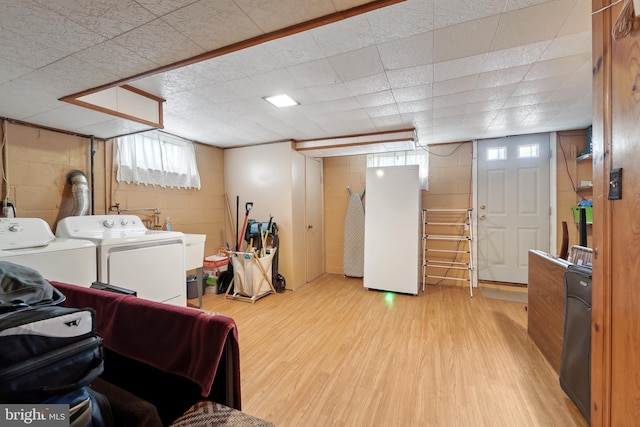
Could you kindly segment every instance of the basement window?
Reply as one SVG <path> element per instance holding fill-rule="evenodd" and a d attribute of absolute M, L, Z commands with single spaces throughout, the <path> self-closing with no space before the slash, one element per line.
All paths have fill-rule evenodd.
<path fill-rule="evenodd" d="M 415 151 L 405 151 L 368 154 L 367 157 L 367 167 L 401 166 L 410 165 L 419 165 L 419 173 L 420 187 L 425 190 L 428 190 L 428 171 L 429 159 L 427 151 Z"/>
<path fill-rule="evenodd" d="M 157 131 L 151 131 L 117 138 L 114 145 L 115 152 L 114 157 L 117 169 L 116 181 L 131 183 L 167 187 L 200 189 L 200 179 L 197 167 L 194 142 Z"/>
<path fill-rule="evenodd" d="M 506 160 L 507 156 L 506 155 L 507 151 L 506 147 L 492 147 L 487 149 L 487 161 Z"/>

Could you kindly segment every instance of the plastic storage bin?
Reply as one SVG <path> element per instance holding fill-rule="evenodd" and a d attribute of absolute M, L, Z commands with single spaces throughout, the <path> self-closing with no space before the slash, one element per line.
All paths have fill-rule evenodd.
<path fill-rule="evenodd" d="M 217 282 L 220 275 L 223 271 L 227 271 L 229 262 L 229 258 L 226 256 L 216 255 L 212 255 L 204 258 L 203 263 L 203 274 L 208 274 L 207 285 L 212 286 L 217 286 Z"/>
<path fill-rule="evenodd" d="M 189 299 L 198 298 L 197 277 L 196 275 L 189 275 L 186 282 L 187 288 L 187 298 Z M 207 284 L 208 274 L 203 273 L 202 280 L 202 293 L 204 294 Z"/>

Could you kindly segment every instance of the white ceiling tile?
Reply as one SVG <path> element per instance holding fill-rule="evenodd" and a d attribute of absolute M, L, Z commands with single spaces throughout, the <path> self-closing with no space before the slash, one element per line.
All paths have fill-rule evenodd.
<path fill-rule="evenodd" d="M 188 91 L 192 91 L 196 93 L 204 86 L 212 83 L 207 79 L 194 67 L 183 67 L 164 73 L 156 74 L 146 78 L 137 80 L 130 85 L 139 88 L 155 95 L 168 99 L 172 94 L 176 94 Z"/>
<path fill-rule="evenodd" d="M 522 66 L 514 67 L 498 70 L 481 73 L 478 75 L 478 79 L 476 83 L 476 88 L 485 88 L 508 85 L 522 82 L 525 76 L 531 68 L 531 65 L 524 65 Z"/>
<path fill-rule="evenodd" d="M 361 15 L 315 28 L 309 31 L 310 34 L 327 57 L 333 56 L 366 47 L 373 46 L 376 42 L 370 28 L 369 23 L 365 16 Z"/>
<path fill-rule="evenodd" d="M 371 120 L 377 131 L 395 130 L 402 127 L 404 123 L 400 115 L 392 115 L 388 116 L 384 116 L 374 117 Z"/>
<path fill-rule="evenodd" d="M 368 107 L 364 109 L 371 118 L 377 117 L 388 116 L 395 116 L 399 115 L 399 110 L 397 104 L 386 104 L 388 105 L 383 105 L 375 107 Z"/>
<path fill-rule="evenodd" d="M 428 84 L 433 83 L 433 65 L 426 65 L 422 66 L 396 70 L 391 70 L 386 73 L 391 88 L 396 89 Z"/>
<path fill-rule="evenodd" d="M 555 76 L 541 79 L 524 81 L 519 84 L 513 95 L 518 96 L 533 94 L 540 92 L 549 92 L 556 89 L 561 84 L 566 81 L 567 77 L 565 74 L 560 76 Z"/>
<path fill-rule="evenodd" d="M 346 82 L 381 73 L 384 69 L 376 47 L 368 47 L 351 52 L 338 55 L 328 58 L 329 61 L 339 77 L 344 82 Z"/>
<path fill-rule="evenodd" d="M 67 104 L 60 101 L 55 97 L 43 97 L 41 92 L 36 86 L 27 83 L 23 84 L 17 81 L 0 84 L 0 99 L 4 101 L 0 103 L 0 116 L 21 120 L 31 117 L 39 113 L 55 109 Z M 11 102 L 7 102 L 3 100 L 11 100 Z"/>
<path fill-rule="evenodd" d="M 507 98 L 511 96 L 518 86 L 519 85 L 515 83 L 510 85 L 506 85 L 488 88 L 478 88 L 472 91 L 469 95 L 469 101 L 470 103 L 483 101 L 487 101 Z"/>
<path fill-rule="evenodd" d="M 496 112 L 502 108 L 503 108 L 507 101 L 506 97 L 505 99 L 497 99 L 468 103 L 466 106 L 466 110 L 467 116 L 465 117 L 470 117 L 478 113 L 489 112 Z"/>
<path fill-rule="evenodd" d="M 434 64 L 434 82 L 438 82 L 462 77 L 475 75 L 482 69 L 486 59 L 486 54 L 481 54 L 479 55 L 471 56 L 438 63 Z"/>
<path fill-rule="evenodd" d="M 206 51 L 212 50 L 229 45 L 237 41 L 251 38 L 264 33 L 232 0 L 200 0 L 162 16 L 162 20 Z"/>
<path fill-rule="evenodd" d="M 428 100 L 417 100 L 415 101 L 411 101 L 399 103 L 397 104 L 397 108 L 400 114 L 412 113 L 429 110 L 433 109 L 432 103 Z"/>
<path fill-rule="evenodd" d="M 304 22 L 319 17 L 331 14 L 336 11 L 332 3 L 322 0 L 315 0 L 307 1 L 302 4 L 296 0 L 235 0 L 235 2 L 253 22 L 254 22 L 265 32 L 271 32 L 295 24 Z"/>
<path fill-rule="evenodd" d="M 461 92 L 452 94 L 448 94 L 443 96 L 434 97 L 431 101 L 434 108 L 441 108 L 455 106 L 464 105 L 468 105 L 470 96 L 474 92 L 470 91 Z"/>
<path fill-rule="evenodd" d="M 486 61 L 482 71 L 490 71 L 514 67 L 528 64 L 532 64 L 539 60 L 539 58 L 550 43 L 550 41 L 545 41 L 489 52 L 487 55 Z"/>
<path fill-rule="evenodd" d="M 506 4 L 506 0 L 476 0 L 472 1 L 460 0 L 435 0 L 435 9 L 434 11 L 435 27 L 440 28 L 465 22 L 483 18 L 494 15 L 499 15 L 504 9 Z"/>
<path fill-rule="evenodd" d="M 25 0 L 20 2 L 4 2 L 0 16 L 0 28 L 17 34 L 29 40 L 34 40 L 41 46 L 54 49 L 67 55 L 101 42 L 105 40 L 102 36 L 84 27 L 73 22 L 68 18 L 43 7 L 34 1 Z M 37 55 L 40 51 L 30 53 Z"/>
<path fill-rule="evenodd" d="M 440 28 L 434 32 L 434 53 L 435 61 L 439 62 L 481 54 L 489 51 L 500 20 L 500 15 L 495 15 L 458 24 L 447 27 Z"/>
<path fill-rule="evenodd" d="M 305 32 L 292 35 L 265 43 L 262 45 L 268 54 L 272 56 L 274 60 L 278 62 L 280 67 L 286 67 L 303 63 L 314 61 L 325 58 L 323 51 L 313 38 L 308 32 Z"/>
<path fill-rule="evenodd" d="M 346 82 L 345 85 L 349 96 L 356 96 L 373 93 L 390 89 L 390 85 L 385 73 L 382 73 L 370 76 L 359 79 Z"/>
<path fill-rule="evenodd" d="M 458 117 L 462 118 L 466 111 L 466 105 L 455 105 L 450 107 L 438 108 L 433 108 L 433 116 L 434 120 L 439 119 L 445 117 Z"/>
<path fill-rule="evenodd" d="M 404 102 L 413 101 L 421 99 L 426 99 L 432 97 L 432 86 L 429 84 L 420 85 L 393 89 L 392 92 L 396 102 Z"/>
<path fill-rule="evenodd" d="M 380 43 L 421 33 L 425 33 L 433 30 L 433 1 L 415 0 L 409 0 L 404 2 L 399 3 L 380 9 L 373 11 L 366 15 L 375 38 L 378 43 Z"/>
<path fill-rule="evenodd" d="M 19 63 L 35 69 L 51 63 L 64 57 L 68 54 L 50 46 L 46 43 L 37 40 L 33 40 L 8 30 L 2 23 L 3 18 L 0 18 L 0 57 L 9 59 L 13 62 Z"/>
<path fill-rule="evenodd" d="M 428 32 L 383 43 L 377 46 L 385 69 L 390 70 L 417 66 L 431 64 L 433 61 L 433 34 Z"/>
<path fill-rule="evenodd" d="M 572 34 L 591 31 L 591 24 L 592 4 L 592 0 L 577 0 L 576 5 L 568 19 L 565 22 L 558 34 L 558 36 L 564 36 Z"/>
<path fill-rule="evenodd" d="M 136 28 L 113 39 L 117 43 L 126 48 L 134 51 L 143 57 L 159 65 L 165 65 L 203 53 L 203 49 L 191 41 L 160 19 L 157 19 L 141 27 Z"/>
<path fill-rule="evenodd" d="M 221 60 L 227 63 L 232 68 L 244 75 L 249 76 L 260 74 L 282 68 L 280 63 L 272 57 L 271 53 L 265 49 L 263 45 L 257 45 L 249 48 L 237 51 L 224 56 Z"/>
<path fill-rule="evenodd" d="M 42 124 L 53 128 L 60 127 L 64 129 L 76 130 L 76 129 L 112 120 L 113 116 L 103 113 L 78 106 L 64 103 L 61 107 L 27 118 L 27 120 L 34 120 Z"/>
<path fill-rule="evenodd" d="M 457 93 L 462 92 L 469 91 L 473 89 L 477 80 L 477 75 L 463 77 L 447 80 L 436 82 L 433 85 L 433 95 L 434 97 Z"/>
<path fill-rule="evenodd" d="M 544 60 L 560 58 L 565 56 L 572 55 L 585 54 L 590 55 L 592 50 L 592 38 L 590 30 L 585 32 L 577 33 L 557 38 L 552 41 L 539 59 Z"/>
<path fill-rule="evenodd" d="M 508 0 L 504 10 L 504 12 L 512 11 L 513 10 L 520 9 L 540 4 L 548 2 L 550 0 Z"/>
<path fill-rule="evenodd" d="M 91 0 L 58 0 L 54 1 L 44 0 L 37 1 L 47 8 L 67 17 L 76 23 L 97 33 L 107 38 L 111 38 L 151 21 L 157 17 L 133 0 L 121 0 L 110 2 Z"/>
<path fill-rule="evenodd" d="M 497 32 L 492 46 L 492 50 L 500 50 L 552 39 L 558 34 L 558 30 L 573 11 L 574 1 L 549 1 L 542 4 L 537 5 L 504 13 L 501 17 Z"/>
<path fill-rule="evenodd" d="M 304 87 L 334 84 L 338 82 L 339 78 L 328 60 L 324 59 L 302 63 L 288 67 L 287 69 Z"/>
<path fill-rule="evenodd" d="M 136 2 L 144 7 L 155 15 L 159 17 L 169 13 L 186 6 L 194 2 L 196 0 L 136 0 Z"/>
<path fill-rule="evenodd" d="M 526 75 L 525 80 L 534 80 L 556 76 L 570 74 L 577 68 L 581 67 L 586 62 L 591 62 L 591 55 L 582 55 L 577 55 L 561 58 L 538 62 L 531 67 L 530 71 Z"/>
<path fill-rule="evenodd" d="M 34 69 L 25 65 L 18 63 L 12 61 L 4 57 L 0 56 L 0 60 L 3 64 L 2 68 L 0 68 L 0 84 L 12 80 L 16 78 L 30 73 L 34 71 Z"/>
<path fill-rule="evenodd" d="M 221 87 L 236 94 L 239 98 L 261 97 L 265 96 L 262 89 L 255 81 L 250 78 L 243 78 L 235 80 L 224 82 L 220 84 Z"/>
<path fill-rule="evenodd" d="M 322 102 L 336 100 L 344 98 L 345 94 L 348 93 L 348 87 L 343 83 L 335 83 L 337 84 L 323 85 L 324 86 L 310 87 L 308 88 L 309 92 L 319 101 Z"/>
<path fill-rule="evenodd" d="M 126 78 L 147 71 L 156 67 L 154 63 L 140 56 L 128 49 L 119 45 L 111 40 L 94 45 L 71 56 L 80 60 L 104 71 L 118 78 Z"/>
<path fill-rule="evenodd" d="M 112 117 L 110 120 L 106 120 L 98 123 L 91 124 L 84 126 L 79 126 L 74 129 L 77 132 L 86 135 L 93 135 L 100 138 L 110 138 L 149 130 L 153 129 L 150 126 L 129 120 Z"/>
<path fill-rule="evenodd" d="M 358 103 L 363 107 L 373 107 L 390 104 L 395 104 L 396 101 L 393 94 L 389 89 L 385 91 L 377 92 L 369 94 L 356 96 Z"/>
<path fill-rule="evenodd" d="M 255 84 L 261 87 L 262 97 L 277 95 L 289 92 L 302 87 L 302 84 L 285 69 L 281 69 L 253 76 L 250 79 L 255 82 Z"/>

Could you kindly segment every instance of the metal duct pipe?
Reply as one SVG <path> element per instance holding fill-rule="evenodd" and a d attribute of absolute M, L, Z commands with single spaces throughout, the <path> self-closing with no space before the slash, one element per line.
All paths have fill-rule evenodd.
<path fill-rule="evenodd" d="M 82 216 L 87 215 L 89 208 L 89 190 L 87 177 L 80 170 L 72 170 L 67 175 L 67 183 L 72 185 L 72 191 L 74 202 L 74 208 L 72 216 Z"/>

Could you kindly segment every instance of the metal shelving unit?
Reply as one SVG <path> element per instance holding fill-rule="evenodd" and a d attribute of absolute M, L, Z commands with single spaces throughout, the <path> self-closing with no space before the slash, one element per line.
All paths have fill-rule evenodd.
<path fill-rule="evenodd" d="M 423 260 L 422 265 L 422 282 L 423 292 L 429 278 L 438 279 L 438 283 L 443 280 L 468 281 L 470 296 L 473 297 L 474 267 L 473 241 L 474 237 L 472 215 L 472 209 L 443 209 L 434 208 L 430 209 L 422 209 L 422 222 L 423 226 L 422 245 Z M 428 274 L 434 271 L 440 272 L 444 270 L 441 274 Z"/>

